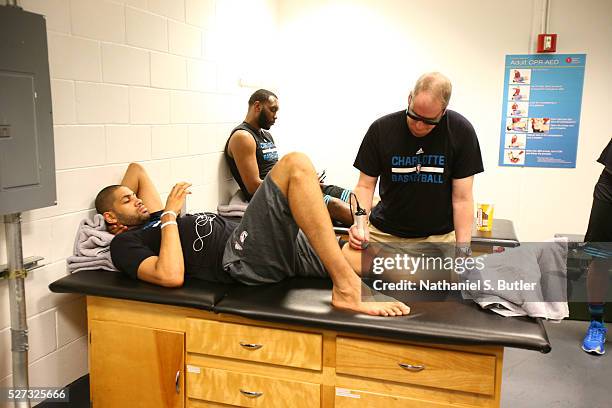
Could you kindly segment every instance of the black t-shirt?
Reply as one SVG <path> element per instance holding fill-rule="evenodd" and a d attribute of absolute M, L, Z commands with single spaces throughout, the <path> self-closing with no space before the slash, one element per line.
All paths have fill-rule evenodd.
<path fill-rule="evenodd" d="M 244 122 L 232 130 L 224 148 L 224 156 L 234 178 L 238 184 L 246 199 L 250 201 L 252 197 L 245 185 L 241 177 L 234 158 L 229 156 L 228 148 L 231 137 L 237 130 L 242 130 L 246 131 L 252 135 L 256 143 L 256 157 L 259 173 L 259 177 L 262 181 L 278 161 L 278 152 L 272 134 L 261 128 L 259 132 L 251 127 L 248 123 Z"/>
<path fill-rule="evenodd" d="M 612 137 L 608 144 L 604 149 L 601 154 L 598 160 L 598 162 L 611 169 L 612 169 Z"/>
<path fill-rule="evenodd" d="M 384 116 L 373 123 L 366 134 L 358 152 L 354 165 L 357 169 L 371 177 L 380 177 L 379 190 L 381 201 L 371 212 L 370 220 L 375 227 L 387 233 L 401 237 L 420 237 L 443 234 L 454 231 L 452 203 L 452 179 L 460 179 L 479 173 L 484 170 L 477 136 L 470 122 L 458 113 L 448 110 L 440 122 L 430 133 L 423 137 L 416 137 L 410 132 L 404 110 Z"/>
<path fill-rule="evenodd" d="M 238 226 L 237 222 L 212 213 L 200 213 L 198 214 L 188 214 L 177 219 L 180 238 L 183 254 L 186 278 L 191 277 L 214 282 L 234 282 L 223 270 L 222 259 L 225 245 L 231 233 Z M 161 242 L 161 231 L 159 219 L 161 212 L 151 214 L 152 222 L 142 227 L 126 231 L 116 236 L 111 242 L 111 257 L 114 264 L 119 270 L 126 273 L 132 277 L 137 279 L 137 271 L 140 264 L 149 257 L 159 255 Z"/>
<path fill-rule="evenodd" d="M 605 148 L 597 161 L 605 166 L 605 167 L 595 187 L 594 196 L 597 199 L 610 203 L 612 203 L 612 138 Z"/>

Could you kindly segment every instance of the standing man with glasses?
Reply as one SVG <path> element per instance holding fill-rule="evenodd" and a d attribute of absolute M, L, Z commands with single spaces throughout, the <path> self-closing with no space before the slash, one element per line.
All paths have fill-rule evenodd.
<path fill-rule="evenodd" d="M 478 139 L 470 122 L 457 112 L 447 109 L 452 89 L 449 79 L 440 73 L 432 72 L 421 76 L 410 93 L 406 109 L 381 117 L 372 124 L 365 135 L 354 164 L 360 172 L 359 180 L 354 190 L 360 204 L 369 214 L 370 225 L 362 233 L 355 225 L 349 230 L 350 246 L 356 249 L 364 248 L 368 242 L 456 242 L 458 255 L 469 255 L 473 217 L 473 175 L 484 171 Z M 380 202 L 372 208 L 374 191 L 379 178 Z"/>

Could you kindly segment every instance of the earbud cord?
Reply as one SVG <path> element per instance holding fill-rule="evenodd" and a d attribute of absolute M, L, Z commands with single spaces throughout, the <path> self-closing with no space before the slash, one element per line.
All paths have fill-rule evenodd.
<path fill-rule="evenodd" d="M 353 198 L 354 197 L 356 204 L 356 213 L 360 213 L 365 212 L 360 206 L 359 202 L 356 195 L 351 190 L 350 194 Z M 352 200 L 349 199 L 349 206 L 352 219 L 354 225 L 355 221 L 354 216 L 355 214 L 352 209 Z"/>

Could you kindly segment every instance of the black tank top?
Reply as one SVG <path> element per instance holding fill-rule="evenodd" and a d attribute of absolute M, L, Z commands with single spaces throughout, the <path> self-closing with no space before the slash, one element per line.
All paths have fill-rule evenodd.
<path fill-rule="evenodd" d="M 251 127 L 248 123 L 244 122 L 232 130 L 225 146 L 224 155 L 227 163 L 234 178 L 238 184 L 248 202 L 253 197 L 249 193 L 241 177 L 234 158 L 230 157 L 228 150 L 229 142 L 233 134 L 238 130 L 242 130 L 246 131 L 252 135 L 256 143 L 256 157 L 259 173 L 259 178 L 263 180 L 278 160 L 278 152 L 273 138 L 271 134 L 262 128 L 259 132 Z"/>

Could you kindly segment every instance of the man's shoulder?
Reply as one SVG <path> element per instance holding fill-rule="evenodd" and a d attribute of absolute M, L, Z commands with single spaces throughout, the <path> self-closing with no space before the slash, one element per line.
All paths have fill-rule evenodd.
<path fill-rule="evenodd" d="M 448 110 L 446 118 L 447 122 L 447 126 L 446 127 L 448 136 L 451 142 L 462 143 L 477 139 L 477 136 L 474 127 L 468 119 L 456 111 Z"/>
<path fill-rule="evenodd" d="M 119 246 L 124 245 L 129 242 L 133 242 L 134 240 L 138 240 L 142 233 L 142 228 L 134 228 L 118 234 L 114 236 L 111 242 L 111 248 Z"/>
<path fill-rule="evenodd" d="M 254 137 L 255 137 L 257 132 L 246 122 L 243 122 L 238 125 L 234 127 L 230 133 L 230 138 L 236 133 L 250 135 Z"/>
<path fill-rule="evenodd" d="M 471 123 L 466 117 L 459 113 L 453 110 L 448 109 L 446 115 L 447 113 L 447 119 L 450 127 L 457 127 L 473 129 L 473 127 Z"/>
<path fill-rule="evenodd" d="M 247 130 L 240 128 L 238 128 L 233 131 L 228 140 L 228 148 L 233 148 L 240 147 L 244 148 L 249 147 L 256 147 L 256 142 L 252 134 Z"/>
<path fill-rule="evenodd" d="M 381 117 L 380 117 L 374 121 L 374 124 L 381 125 L 385 125 L 394 124 L 398 122 L 398 121 L 405 120 L 405 112 L 404 110 L 400 110 L 392 113 L 387 114 Z"/>
<path fill-rule="evenodd" d="M 370 136 L 379 135 L 385 135 L 391 132 L 395 129 L 399 129 L 402 125 L 403 121 L 405 121 L 405 114 L 403 110 L 384 115 L 375 120 L 371 125 L 368 132 Z"/>
<path fill-rule="evenodd" d="M 244 123 L 233 128 L 231 132 L 230 133 L 229 139 L 230 139 L 236 135 L 246 136 L 253 137 L 252 132 L 246 125 L 245 127 Z"/>

